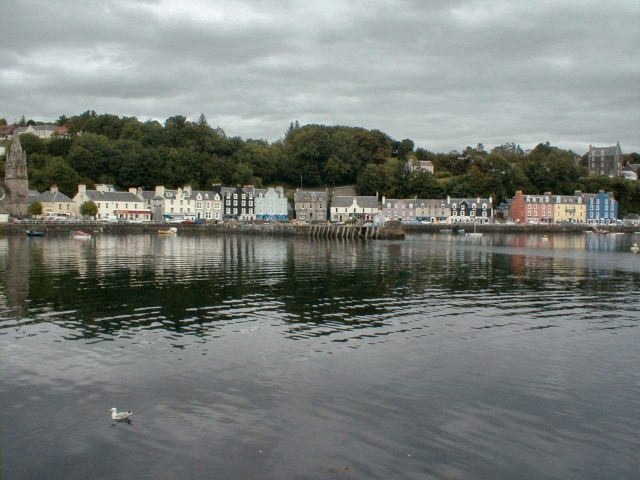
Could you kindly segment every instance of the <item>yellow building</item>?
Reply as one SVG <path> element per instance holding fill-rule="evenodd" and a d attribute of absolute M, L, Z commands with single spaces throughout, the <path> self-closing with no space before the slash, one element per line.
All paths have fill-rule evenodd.
<path fill-rule="evenodd" d="M 568 196 L 562 195 L 556 195 L 554 198 L 554 202 L 553 223 L 586 223 L 587 211 L 582 194 Z"/>
<path fill-rule="evenodd" d="M 50 190 L 37 195 L 30 195 L 29 198 L 30 203 L 37 201 L 42 204 L 42 212 L 43 216 L 56 216 L 77 217 L 77 210 L 75 202 L 58 190 L 57 186 L 52 186 Z"/>

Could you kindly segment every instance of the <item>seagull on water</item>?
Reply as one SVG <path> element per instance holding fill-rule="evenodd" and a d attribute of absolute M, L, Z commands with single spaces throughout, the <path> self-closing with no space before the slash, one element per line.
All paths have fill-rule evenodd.
<path fill-rule="evenodd" d="M 126 411 L 118 412 L 116 408 L 115 407 L 110 409 L 111 414 L 111 418 L 116 421 L 121 421 L 129 419 L 133 412 L 131 411 Z"/>

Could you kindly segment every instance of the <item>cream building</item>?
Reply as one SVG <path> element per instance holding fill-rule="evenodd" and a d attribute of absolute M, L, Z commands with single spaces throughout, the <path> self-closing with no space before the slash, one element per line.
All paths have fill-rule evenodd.
<path fill-rule="evenodd" d="M 29 198 L 30 203 L 33 203 L 37 201 L 41 203 L 43 216 L 50 216 L 54 215 L 70 217 L 76 217 L 78 214 L 78 207 L 74 201 L 58 190 L 57 186 L 52 186 L 49 191 L 36 195 L 30 195 Z"/>
<path fill-rule="evenodd" d="M 378 199 L 374 196 L 337 196 L 332 199 L 330 211 L 331 213 L 331 221 L 347 221 L 355 218 L 362 219 L 366 221 L 372 221 L 379 214 Z"/>
<path fill-rule="evenodd" d="M 96 205 L 98 210 L 96 215 L 96 219 L 101 220 L 133 220 L 146 221 L 151 220 L 151 210 L 147 206 L 145 200 L 131 191 L 123 192 L 116 191 L 112 185 L 98 184 L 95 190 L 87 190 L 85 185 L 78 185 L 78 191 L 73 199 L 79 212 L 82 204 L 87 201 L 93 201 Z"/>

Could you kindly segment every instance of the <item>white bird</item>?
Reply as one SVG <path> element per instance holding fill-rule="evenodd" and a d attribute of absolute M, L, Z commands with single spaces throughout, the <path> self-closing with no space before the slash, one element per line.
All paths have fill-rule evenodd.
<path fill-rule="evenodd" d="M 640 250 L 640 245 L 639 247 L 637 243 L 634 243 L 632 247 L 629 249 L 634 253 L 638 253 Z"/>
<path fill-rule="evenodd" d="M 110 409 L 111 414 L 111 418 L 116 421 L 120 421 L 128 419 L 132 414 L 134 412 L 130 411 L 117 412 L 117 410 L 115 407 Z"/>

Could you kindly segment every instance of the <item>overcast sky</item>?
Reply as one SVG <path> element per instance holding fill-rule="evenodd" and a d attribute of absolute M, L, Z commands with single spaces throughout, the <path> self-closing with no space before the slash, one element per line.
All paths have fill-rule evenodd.
<path fill-rule="evenodd" d="M 419 146 L 435 151 L 448 151 L 481 142 L 488 147 L 512 141 L 529 148 L 542 141 L 584 153 L 590 144 L 607 145 L 620 141 L 623 152 L 640 151 L 640 0 L 525 0 L 521 1 L 391 0 L 258 0 L 248 1 L 188 0 L 15 0 L 4 6 L 0 50 L 0 118 L 49 120 L 87 110 L 161 120 L 178 113 L 195 120 L 202 111 L 212 126 L 222 126 L 229 135 L 274 140 L 280 139 L 290 122 L 350 125 L 382 130 L 397 139 L 410 138 Z"/>

